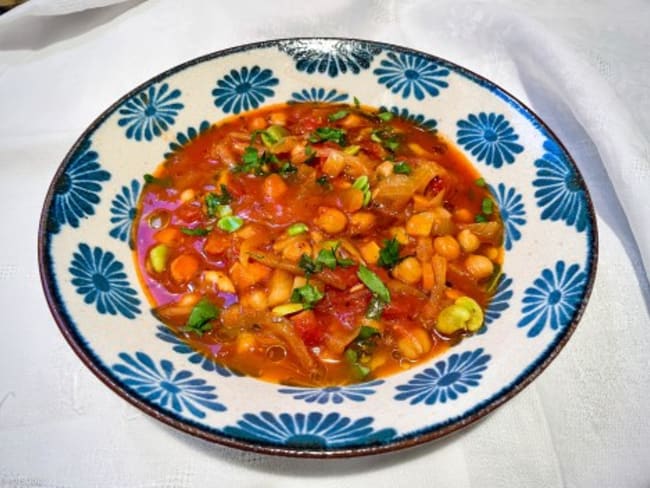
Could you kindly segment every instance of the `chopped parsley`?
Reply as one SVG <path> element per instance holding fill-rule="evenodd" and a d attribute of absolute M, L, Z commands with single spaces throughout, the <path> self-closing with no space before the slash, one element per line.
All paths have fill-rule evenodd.
<path fill-rule="evenodd" d="M 336 143 L 340 146 L 345 146 L 346 131 L 344 129 L 329 127 L 326 126 L 317 128 L 309 137 L 309 142 L 314 143 L 324 141 L 331 141 Z"/>
<path fill-rule="evenodd" d="M 291 303 L 299 303 L 303 305 L 304 309 L 312 309 L 316 303 L 324 298 L 324 294 L 314 286 L 309 283 L 305 285 L 294 289 L 291 298 Z"/>
<path fill-rule="evenodd" d="M 405 162 L 398 162 L 393 165 L 393 170 L 395 174 L 402 174 L 406 175 L 411 174 L 412 170 L 412 168 Z"/>
<path fill-rule="evenodd" d="M 206 206 L 207 215 L 210 217 L 221 216 L 222 210 L 220 207 L 227 206 L 232 200 L 232 196 L 229 192 L 227 187 L 224 183 L 220 185 L 221 190 L 221 194 L 217 194 L 211 193 L 206 194 L 204 198 Z"/>
<path fill-rule="evenodd" d="M 384 245 L 381 249 L 379 254 L 379 258 L 377 262 L 378 265 L 384 268 L 389 269 L 396 265 L 400 260 L 399 253 L 400 245 L 396 238 L 392 238 L 392 239 L 384 241 Z"/>
<path fill-rule="evenodd" d="M 219 308 L 206 298 L 202 298 L 193 308 L 190 314 L 186 325 L 182 330 L 189 332 L 194 332 L 199 335 L 209 331 L 212 329 L 211 321 L 218 318 L 220 312 Z"/>

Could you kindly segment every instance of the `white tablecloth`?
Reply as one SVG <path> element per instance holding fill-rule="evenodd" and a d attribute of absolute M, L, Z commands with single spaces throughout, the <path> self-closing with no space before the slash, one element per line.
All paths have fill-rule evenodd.
<path fill-rule="evenodd" d="M 237 0 L 226 2 L 172 0 L 122 3 L 64 15 L 51 11 L 12 12 L 0 21 L 0 303 L 3 333 L 0 339 L 0 487 L 115 487 L 316 486 L 600 487 L 650 487 L 650 290 L 647 279 L 650 223 L 648 204 L 650 109 L 649 3 L 642 1 L 529 1 L 467 2 L 330 0 L 323 2 Z M 393 42 L 437 54 L 483 74 L 523 99 L 546 120 L 573 153 L 593 195 L 600 234 L 600 263 L 591 301 L 577 331 L 556 360 L 530 387 L 478 424 L 447 439 L 402 452 L 358 459 L 329 461 L 276 458 L 232 450 L 189 437 L 151 419 L 110 392 L 80 362 L 58 332 L 41 292 L 36 259 L 37 223 L 47 185 L 68 148 L 92 119 L 130 88 L 169 67 L 207 52 L 251 41 L 299 35 L 335 35 Z M 94 6 L 111 2 L 92 0 Z"/>

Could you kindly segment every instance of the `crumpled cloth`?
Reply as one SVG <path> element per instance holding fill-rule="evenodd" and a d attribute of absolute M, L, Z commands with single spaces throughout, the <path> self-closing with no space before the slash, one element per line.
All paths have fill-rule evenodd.
<path fill-rule="evenodd" d="M 628 1 L 623 9 L 616 1 L 430 1 L 424 0 L 295 2 L 291 0 L 221 2 L 197 1 L 31 0 L 0 18 L 0 220 L 3 224 L 0 258 L 0 301 L 5 335 L 0 343 L 0 486 L 125 487 L 258 486 L 326 486 L 591 487 L 650 487 L 650 421 L 650 313 L 650 211 L 648 193 L 650 174 L 650 97 L 647 90 L 650 6 L 644 1 Z M 177 432 L 144 415 L 109 391 L 82 365 L 60 335 L 47 308 L 38 280 L 35 245 L 40 208 L 49 182 L 71 144 L 94 117 L 132 87 L 167 68 L 197 56 L 238 44 L 271 38 L 319 35 L 351 37 L 391 42 L 435 54 L 480 73 L 510 91 L 540 115 L 567 146 L 585 178 L 593 199 L 599 227 L 599 268 L 590 303 L 572 339 L 548 369 L 518 396 L 472 427 L 453 436 L 410 450 L 367 458 L 329 461 L 274 458 L 212 445 Z"/>

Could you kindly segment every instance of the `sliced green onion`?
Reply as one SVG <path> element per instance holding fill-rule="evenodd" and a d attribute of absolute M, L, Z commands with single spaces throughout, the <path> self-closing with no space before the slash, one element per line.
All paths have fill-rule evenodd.
<path fill-rule="evenodd" d="M 301 222 L 299 222 L 291 225 L 287 230 L 288 235 L 290 236 L 294 236 L 299 235 L 308 231 L 309 230 L 307 225 Z"/>
<path fill-rule="evenodd" d="M 329 115 L 328 118 L 329 121 L 332 122 L 345 118 L 349 113 L 349 111 L 345 109 L 343 109 Z"/>
<path fill-rule="evenodd" d="M 494 207 L 494 203 L 492 199 L 485 197 L 482 201 L 481 207 L 482 211 L 485 215 L 490 215 L 493 213 Z"/>
<path fill-rule="evenodd" d="M 412 173 L 412 168 L 405 162 L 398 162 L 393 165 L 393 170 L 395 174 L 403 174 L 407 175 Z"/>
<path fill-rule="evenodd" d="M 378 118 L 384 122 L 387 122 L 393 119 L 394 115 L 392 112 L 384 111 L 377 114 Z"/>
<path fill-rule="evenodd" d="M 223 217 L 218 220 L 217 225 L 218 228 L 226 232 L 232 233 L 241 228 L 244 222 L 241 218 L 233 215 L 229 215 Z"/>

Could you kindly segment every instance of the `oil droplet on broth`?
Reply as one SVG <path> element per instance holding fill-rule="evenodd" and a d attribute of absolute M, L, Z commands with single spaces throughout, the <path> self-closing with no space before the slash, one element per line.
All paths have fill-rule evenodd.
<path fill-rule="evenodd" d="M 170 220 L 170 215 L 168 211 L 160 209 L 162 210 L 157 210 L 148 215 L 148 221 L 149 225 L 152 229 L 157 230 L 161 229 L 167 226 Z"/>

